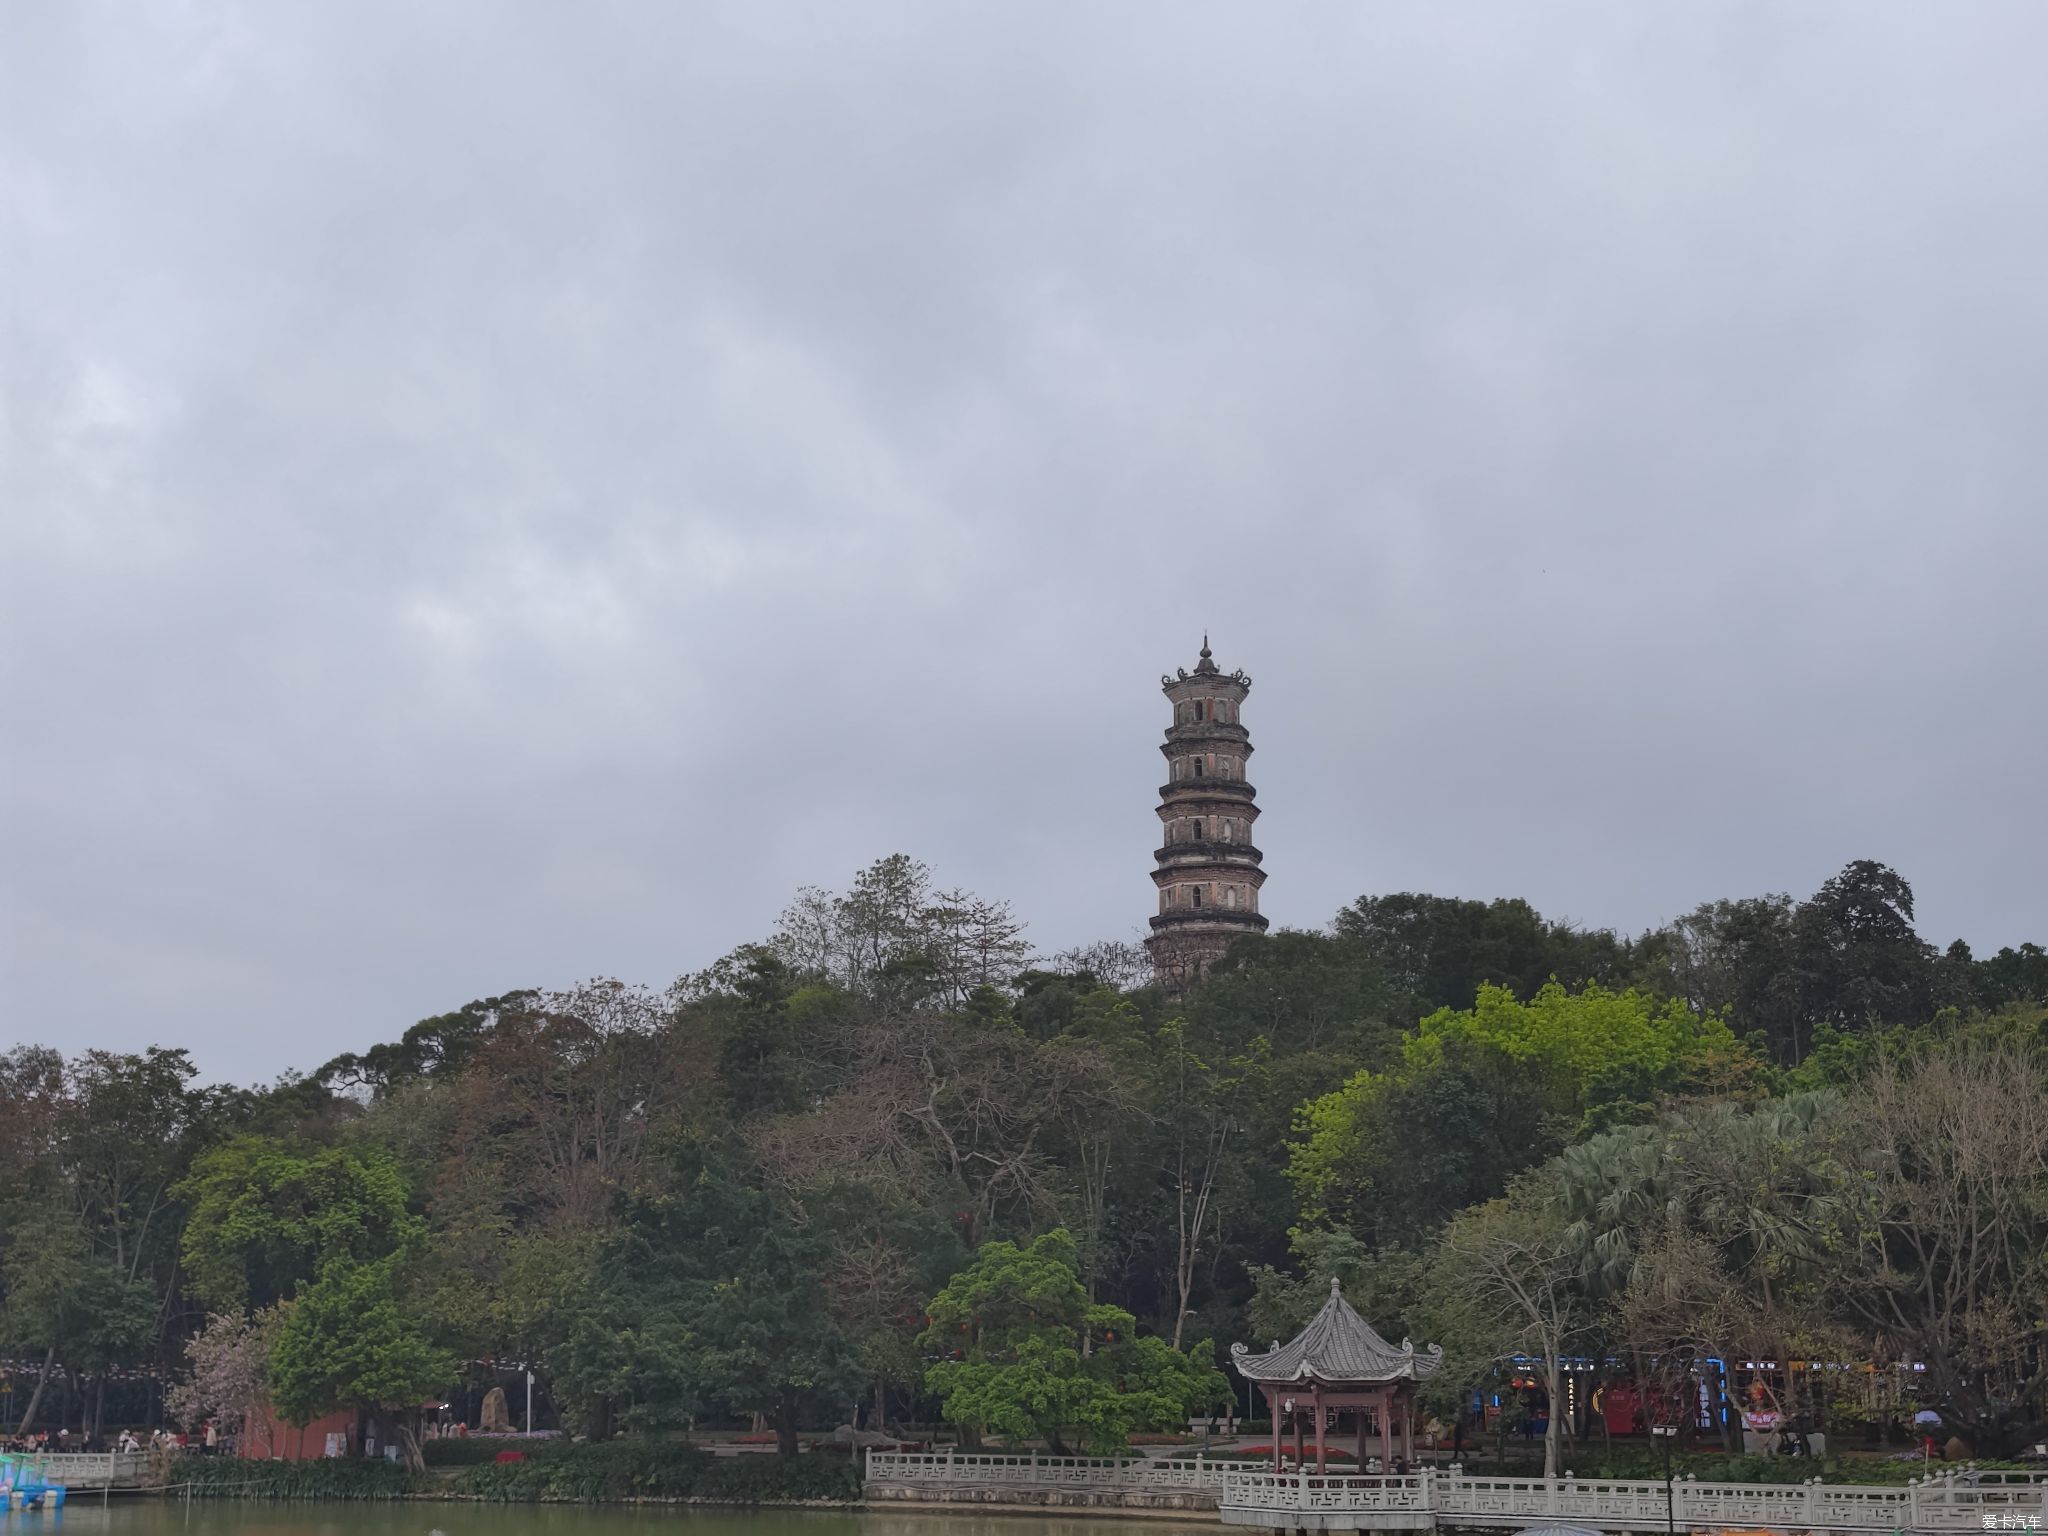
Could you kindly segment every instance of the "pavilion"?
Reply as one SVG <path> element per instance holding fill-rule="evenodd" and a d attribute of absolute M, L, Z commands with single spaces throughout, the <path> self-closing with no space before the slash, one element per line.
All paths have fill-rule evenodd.
<path fill-rule="evenodd" d="M 1314 1426 L 1317 1471 L 1325 1470 L 1332 1415 L 1352 1414 L 1360 1472 L 1366 1469 L 1368 1434 L 1376 1428 L 1382 1466 L 1391 1468 L 1395 1455 L 1394 1424 L 1401 1424 L 1400 1454 L 1411 1463 L 1414 1455 L 1414 1394 L 1417 1383 L 1441 1367 L 1443 1352 L 1438 1345 L 1419 1352 L 1410 1340 L 1393 1347 L 1343 1299 L 1339 1282 L 1333 1277 L 1328 1301 L 1294 1340 L 1262 1354 L 1251 1354 L 1242 1342 L 1232 1346 L 1233 1363 L 1242 1377 L 1260 1386 L 1271 1412 L 1275 1471 L 1281 1464 L 1283 1422 L 1293 1421 L 1296 1465 L 1303 1465 L 1305 1420 Z"/>

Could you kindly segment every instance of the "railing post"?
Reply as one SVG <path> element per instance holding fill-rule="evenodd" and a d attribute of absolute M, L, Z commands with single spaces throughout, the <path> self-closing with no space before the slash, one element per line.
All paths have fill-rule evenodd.
<path fill-rule="evenodd" d="M 1909 1478 L 1907 1488 L 1908 1516 L 1908 1529 L 1916 1529 L 1920 1528 L 1920 1484 L 1918 1478 Z"/>

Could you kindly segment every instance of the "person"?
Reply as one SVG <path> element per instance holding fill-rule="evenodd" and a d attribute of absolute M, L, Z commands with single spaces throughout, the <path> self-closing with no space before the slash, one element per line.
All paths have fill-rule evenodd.
<path fill-rule="evenodd" d="M 215 1454 L 218 1448 L 219 1439 L 217 1425 L 214 1420 L 209 1419 L 206 1423 L 204 1433 L 204 1453 L 210 1456 Z"/>

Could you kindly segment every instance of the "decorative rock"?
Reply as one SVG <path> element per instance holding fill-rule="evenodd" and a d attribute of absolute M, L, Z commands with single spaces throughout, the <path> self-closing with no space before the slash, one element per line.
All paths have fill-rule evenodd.
<path fill-rule="evenodd" d="M 502 1387 L 493 1387 L 485 1396 L 481 1407 L 480 1432 L 488 1434 L 513 1432 L 514 1428 L 509 1416 L 506 1395 Z"/>

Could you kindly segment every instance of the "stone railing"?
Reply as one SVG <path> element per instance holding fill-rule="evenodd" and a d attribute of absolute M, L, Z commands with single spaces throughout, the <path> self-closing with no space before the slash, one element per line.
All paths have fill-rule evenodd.
<path fill-rule="evenodd" d="M 1726 1484 L 1676 1478 L 1668 1487 L 1662 1480 L 1476 1477 L 1453 1470 L 1400 1477 L 1334 1476 L 1311 1473 L 1229 1472 L 1219 1502 L 1225 1522 L 1274 1525 L 1273 1513 L 1431 1516 L 1415 1523 L 1512 1527 L 1563 1522 L 1610 1530 L 1638 1530 L 1761 1527 L 1783 1530 L 1893 1531 L 2048 1530 L 2048 1481 L 2024 1474 L 1993 1480 L 1993 1475 L 1964 1472 L 1898 1487 L 1823 1484 Z"/>
<path fill-rule="evenodd" d="M 1398 1474 L 1279 1472 L 1246 1462 L 1189 1457 L 1074 1457 L 974 1452 L 868 1453 L 866 1478 L 874 1494 L 900 1498 L 1058 1494 L 1176 1496 L 1179 1503 L 1215 1501 L 1224 1523 L 1307 1529 L 1496 1527 L 1571 1523 L 1603 1530 L 1651 1532 L 1758 1526 L 1783 1531 L 1890 1532 L 2030 1531 L 2048 1536 L 2048 1474 L 1960 1471 L 1895 1487 L 1830 1484 L 1730 1484 L 1678 1478 L 1668 1486 L 1661 1480 L 1481 1477 L 1455 1469 Z"/>
<path fill-rule="evenodd" d="M 1061 1488 L 1110 1492 L 1220 1491 L 1231 1464 L 1201 1458 L 1072 1457 L 972 1452 L 907 1453 L 872 1451 L 868 1453 L 866 1477 L 869 1484 L 939 1488 Z"/>
<path fill-rule="evenodd" d="M 1431 1512 L 1431 1477 L 1427 1474 L 1390 1475 L 1247 1472 L 1234 1469 L 1227 1474 L 1220 1502 L 1224 1509 L 1337 1512 L 1342 1511 L 1409 1512 L 1424 1514 Z"/>
<path fill-rule="evenodd" d="M 17 1463 L 31 1470 L 44 1481 L 78 1491 L 142 1486 L 148 1483 L 150 1456 L 147 1451 L 132 1452 L 27 1454 L 15 1457 Z"/>

